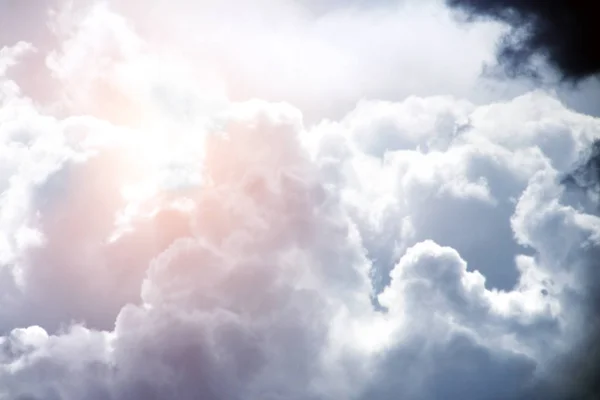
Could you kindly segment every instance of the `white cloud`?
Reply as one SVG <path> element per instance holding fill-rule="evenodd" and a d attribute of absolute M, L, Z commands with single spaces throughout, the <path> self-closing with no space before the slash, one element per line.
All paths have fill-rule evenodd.
<path fill-rule="evenodd" d="M 326 116 L 342 116 L 361 98 L 399 100 L 411 95 L 429 96 L 451 93 L 481 101 L 505 95 L 479 79 L 483 62 L 493 60 L 493 44 L 502 30 L 495 24 L 479 24 L 476 28 L 457 25 L 450 13 L 438 2 L 382 2 L 380 7 L 349 7 L 334 3 L 325 13 L 313 13 L 310 6 L 294 0 L 249 2 L 213 1 L 190 2 L 185 0 L 169 1 L 159 0 L 150 6 L 140 1 L 118 2 L 106 1 L 90 9 L 91 1 L 77 2 L 65 12 L 58 13 L 51 26 L 62 42 L 58 53 L 49 44 L 44 47 L 55 76 L 68 76 L 70 84 L 61 83 L 57 91 L 67 90 L 74 85 L 86 85 L 88 89 L 114 95 L 115 88 L 105 82 L 90 88 L 91 82 L 81 79 L 99 74 L 109 60 L 119 60 L 125 50 L 136 46 L 125 26 L 133 27 L 146 39 L 146 43 L 162 60 L 183 58 L 196 71 L 196 77 L 203 77 L 208 82 L 224 81 L 228 97 L 240 101 L 256 97 L 272 101 L 289 101 L 299 106 L 312 122 Z M 110 8 L 116 10 L 127 18 L 117 17 L 105 11 Z M 30 92 L 39 97 L 41 88 L 31 88 Z M 88 64 L 91 56 L 96 62 Z"/>
<path fill-rule="evenodd" d="M 0 148 L 2 200 L 0 220 L 0 398 L 15 399 L 274 399 L 509 398 L 523 393 L 547 367 L 548 360 L 575 343 L 582 301 L 600 233 L 600 220 L 566 194 L 558 181 L 600 131 L 600 120 L 567 110 L 552 93 L 538 91 L 481 106 L 469 93 L 494 32 L 465 31 L 434 5 L 369 10 L 336 8 L 317 18 L 294 2 L 236 3 L 241 20 L 232 15 L 228 25 L 216 23 L 234 5 L 226 2 L 156 2 L 142 18 L 138 2 L 69 9 L 56 15 L 53 27 L 61 46 L 41 49 L 59 85 L 50 105 L 19 86 L 17 60 L 31 45 L 8 46 L 0 54 Z M 452 44 L 460 40 L 479 49 L 460 59 L 448 56 Z M 231 92 L 231 76 L 219 76 L 220 60 L 246 85 Z M 157 15 L 164 19 L 164 28 L 180 24 L 185 36 L 174 30 L 149 32 Z M 316 110 L 330 117 L 317 124 L 305 120 Z M 431 26 L 423 42 L 415 42 L 409 34 Z M 383 100 L 363 100 L 342 117 L 335 117 L 363 96 Z M 220 50 L 204 65 L 195 56 Z M 287 64 L 301 71 L 286 80 Z M 422 51 L 415 43 L 434 46 L 439 51 Z M 328 94 L 353 82 L 356 89 Z M 450 91 L 453 96 L 427 96 Z M 282 35 L 266 37 L 274 28 Z M 165 62 L 178 49 L 182 54 Z"/>

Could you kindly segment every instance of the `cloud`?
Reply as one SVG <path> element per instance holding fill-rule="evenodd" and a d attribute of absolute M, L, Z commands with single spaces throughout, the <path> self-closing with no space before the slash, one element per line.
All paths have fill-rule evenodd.
<path fill-rule="evenodd" d="M 371 109 L 370 122 L 350 116 L 339 123 L 325 123 L 309 134 L 308 144 L 327 181 L 339 189 L 361 233 L 367 253 L 372 261 L 375 290 L 381 289 L 380 304 L 387 308 L 405 299 L 389 288 L 387 274 L 392 271 L 391 288 L 395 279 L 404 282 L 407 278 L 394 278 L 408 256 L 429 239 L 458 250 L 467 261 L 454 258 L 465 276 L 459 279 L 433 269 L 431 275 L 440 275 L 447 292 L 431 293 L 429 288 L 443 287 L 422 279 L 413 291 L 415 299 L 407 308 L 418 317 L 410 327 L 416 334 L 432 330 L 427 310 L 437 310 L 436 315 L 457 302 L 463 306 L 450 310 L 451 320 L 469 326 L 469 318 L 477 323 L 475 330 L 488 340 L 496 336 L 501 343 L 516 334 L 527 349 L 517 346 L 534 359 L 549 361 L 545 346 L 554 346 L 553 357 L 561 352 L 557 349 L 576 337 L 575 326 L 584 326 L 582 310 L 589 289 L 570 286 L 594 270 L 595 235 L 600 227 L 592 209 L 579 207 L 581 197 L 574 197 L 561 186 L 558 171 L 568 171 L 597 135 L 597 120 L 568 110 L 545 92 L 534 92 L 509 102 L 477 107 L 448 99 L 443 102 L 453 108 L 439 107 L 440 98 L 413 99 L 394 105 L 397 111 L 392 122 L 387 112 L 389 104 L 360 105 L 359 110 Z M 415 382 L 390 384 L 398 378 L 385 375 L 379 382 L 382 397 Z M 543 212 L 550 204 L 574 222 L 555 226 L 556 214 Z M 385 132 L 385 152 L 373 151 L 379 132 Z M 534 229 L 543 241 L 535 243 L 525 238 L 525 229 Z M 505 388 L 520 387 L 525 392 L 530 382 L 511 381 Z M 415 108 L 415 104 L 427 104 L 429 111 L 425 120 Z M 513 355 L 516 364 L 526 369 L 531 360 Z M 415 366 L 415 374 L 425 381 L 422 387 L 436 384 L 420 376 L 423 370 Z M 415 144 L 407 132 L 423 131 Z M 503 392 L 490 384 L 488 396 Z M 370 127 L 371 136 L 362 136 L 363 126 Z M 546 368 L 545 362 L 538 362 L 536 373 Z M 450 289 L 452 281 L 461 283 L 458 289 Z M 427 127 L 434 127 L 436 134 L 428 135 Z M 588 242 L 587 250 L 573 250 Z M 499 398 L 516 396 L 507 392 Z M 394 363 L 391 372 L 401 368 Z M 560 238 L 550 232 L 562 232 Z M 420 360 L 426 356 L 421 354 L 414 359 Z M 458 390 L 446 386 L 445 391 Z M 534 192 L 537 200 L 530 201 Z M 470 309 L 472 314 L 461 314 Z"/>
<path fill-rule="evenodd" d="M 546 76 L 544 65 L 548 65 L 559 78 L 571 86 L 583 88 L 578 101 L 572 93 L 565 97 L 571 105 L 598 115 L 596 95 L 598 91 L 598 75 L 600 71 L 600 59 L 595 51 L 595 39 L 598 35 L 598 28 L 595 20 L 592 16 L 598 13 L 598 5 L 592 1 L 582 1 L 575 5 L 566 1 L 557 1 L 550 4 L 543 4 L 532 1 L 477 1 L 449 0 L 445 2 L 451 7 L 464 11 L 473 19 L 494 20 L 504 22 L 510 27 L 510 31 L 500 41 L 497 53 L 497 60 L 510 77 L 525 76 L 537 78 Z M 578 186 L 589 194 L 586 199 L 579 200 L 579 204 L 587 208 L 593 215 L 598 215 L 598 200 L 594 193 L 594 189 L 597 185 L 595 154 L 596 144 L 585 150 L 584 160 L 564 182 L 576 185 L 569 185 L 569 190 Z M 591 322 L 586 330 L 589 336 L 585 342 L 594 342 L 598 334 L 597 326 L 598 302 L 594 294 L 598 279 L 592 268 L 588 266 L 584 275 L 589 285 L 586 303 L 588 310 L 587 317 Z M 597 258 L 597 241 L 588 235 L 595 236 L 588 232 L 576 235 L 574 240 L 580 240 L 588 256 L 587 264 Z M 567 217 L 571 210 L 555 210 L 555 227 L 568 229 L 558 221 L 568 219 L 576 220 L 573 216 Z M 585 383 L 563 384 L 569 388 L 590 386 Z M 587 370 L 593 380 L 597 380 L 598 373 L 591 368 Z M 579 353 L 581 357 L 587 358 L 587 354 L 594 354 L 594 350 L 589 349 Z M 572 260 L 566 260 L 564 255 L 559 255 L 562 264 L 570 264 Z M 592 364 L 597 361 L 586 360 Z M 567 366 L 566 371 L 573 369 Z"/>
<path fill-rule="evenodd" d="M 517 398 L 552 377 L 551 360 L 577 346 L 585 319 L 586 279 L 592 271 L 600 224 L 583 195 L 567 191 L 560 181 L 600 133 L 600 120 L 567 109 L 552 92 L 536 91 L 504 101 L 479 102 L 467 99 L 461 82 L 454 95 L 430 95 L 427 90 L 402 100 L 362 100 L 341 116 L 307 122 L 305 103 L 292 101 L 296 93 L 307 95 L 322 78 L 327 83 L 336 53 L 372 55 L 367 39 L 359 49 L 333 33 L 381 23 L 383 32 L 394 25 L 381 13 L 333 6 L 318 23 L 301 13 L 296 2 L 278 2 L 276 7 L 241 5 L 248 24 L 220 37 L 210 19 L 232 4 L 205 2 L 176 5 L 207 22 L 187 44 L 180 34 L 148 32 L 158 14 L 169 28 L 190 22 L 159 1 L 144 20 L 137 5 L 96 4 L 89 8 L 65 8 L 54 16 L 52 28 L 61 45 L 40 48 L 57 90 L 49 103 L 22 88 L 16 71 L 32 59 L 23 58 L 34 48 L 24 42 L 0 52 L 0 115 L 2 207 L 0 213 L 0 398 L 15 399 L 366 399 Z M 193 59 L 193 43 L 213 33 L 227 55 L 257 62 L 234 63 L 255 99 L 228 91 L 229 78 Z M 289 82 L 267 67 L 281 55 L 269 47 L 262 22 L 279 20 L 291 23 L 285 43 L 302 42 L 293 64 L 311 71 L 306 81 Z M 267 89 L 252 86 L 253 68 L 263 65 L 270 81 Z M 246 35 L 259 41 L 244 54 L 235 42 Z M 315 61 L 315 38 L 325 38 L 324 60 Z M 408 8 L 404 16 L 431 16 L 432 8 Z M 460 31 L 442 14 L 455 38 L 476 34 Z M 178 43 L 183 55 L 166 60 L 172 43 Z M 281 85 L 283 102 L 268 93 Z M 355 79 L 363 64 L 338 82 Z M 426 53 L 415 65 L 432 61 Z M 327 97 L 336 107 L 345 102 Z M 366 65 L 384 64 L 376 57 Z M 332 56 L 333 42 L 342 48 Z"/>
<path fill-rule="evenodd" d="M 386 1 L 376 8 L 370 6 L 352 7 L 339 2 L 319 3 L 320 12 L 313 12 L 312 2 L 262 0 L 258 3 L 201 1 L 192 3 L 185 1 L 170 2 L 161 0 L 148 7 L 146 2 L 132 1 L 128 3 L 105 1 L 101 7 L 90 1 L 76 2 L 66 11 L 56 12 L 50 25 L 54 34 L 46 36 L 57 37 L 58 44 L 44 47 L 43 53 L 54 53 L 49 61 L 56 76 L 44 80 L 52 83 L 61 73 L 69 76 L 69 84 L 55 82 L 53 91 L 63 92 L 74 85 L 87 85 L 85 76 L 97 74 L 105 63 L 89 64 L 90 56 L 114 61 L 125 47 L 131 48 L 131 36 L 123 28 L 128 27 L 138 33 L 161 61 L 184 59 L 187 67 L 199 73 L 186 74 L 206 83 L 225 82 L 223 89 L 230 99 L 242 101 L 257 97 L 271 101 L 287 101 L 299 106 L 310 123 L 329 116 L 342 117 L 361 98 L 399 100 L 411 95 L 431 96 L 452 93 L 481 102 L 523 91 L 522 87 L 497 86 L 479 79 L 482 64 L 493 59 L 493 44 L 501 31 L 497 24 L 480 24 L 474 29 L 457 26 L 446 8 L 437 2 L 422 3 Z M 31 87 L 26 83 L 28 96 L 39 97 L 44 86 Z M 104 83 L 88 90 L 115 91 L 115 86 Z M 418 30 L 426 33 L 415 43 L 413 33 Z M 70 45 L 69 58 L 59 57 L 66 49 Z M 88 46 L 85 50 L 76 50 L 78 43 Z M 463 57 L 450 57 L 457 51 L 462 51 Z M 238 14 L 230 13 L 232 6 L 239 10 Z M 85 104 L 82 99 L 77 99 L 78 106 Z M 57 95 L 45 95 L 52 100 Z M 116 10 L 112 15 L 105 10 Z"/>
<path fill-rule="evenodd" d="M 536 58 L 543 57 L 566 80 L 579 80 L 600 73 L 600 60 L 594 53 L 595 39 L 598 35 L 596 22 L 592 16 L 598 11 L 596 3 L 592 1 L 583 1 L 574 6 L 569 1 L 557 1 L 550 4 L 543 4 L 532 1 L 479 1 L 447 0 L 449 5 L 466 11 L 470 16 L 488 18 L 505 22 L 511 26 L 511 32 L 502 39 L 498 54 L 499 61 L 511 75 L 528 74 L 536 75 L 535 66 Z"/>

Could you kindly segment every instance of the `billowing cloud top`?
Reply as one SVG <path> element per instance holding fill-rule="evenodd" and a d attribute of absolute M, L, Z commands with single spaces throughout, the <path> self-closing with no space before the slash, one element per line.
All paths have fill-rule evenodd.
<path fill-rule="evenodd" d="M 572 376 L 556 377 L 556 361 L 579 345 L 588 323 L 585 305 L 592 291 L 600 236 L 596 192 L 571 190 L 564 183 L 600 134 L 600 119 L 567 108 L 554 90 L 529 90 L 519 82 L 502 91 L 478 75 L 506 28 L 494 22 L 463 27 L 440 2 L 362 4 L 298 0 L 216 1 L 158 0 L 154 2 L 53 2 L 1 4 L 0 48 L 0 400 L 285 399 L 504 399 L 561 396 Z"/>

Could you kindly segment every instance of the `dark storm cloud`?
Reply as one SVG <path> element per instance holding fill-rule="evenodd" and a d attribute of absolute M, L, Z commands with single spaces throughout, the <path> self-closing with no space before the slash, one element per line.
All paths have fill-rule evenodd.
<path fill-rule="evenodd" d="M 600 74 L 600 56 L 597 45 L 597 39 L 600 35 L 600 26 L 597 20 L 600 4 L 594 0 L 581 0 L 577 1 L 561 0 L 542 1 L 536 0 L 445 0 L 449 6 L 466 11 L 471 18 L 486 18 L 508 23 L 512 29 L 501 41 L 498 51 L 498 60 L 510 76 L 538 76 L 534 64 L 536 58 L 540 57 L 558 72 L 565 81 L 574 82 Z"/>

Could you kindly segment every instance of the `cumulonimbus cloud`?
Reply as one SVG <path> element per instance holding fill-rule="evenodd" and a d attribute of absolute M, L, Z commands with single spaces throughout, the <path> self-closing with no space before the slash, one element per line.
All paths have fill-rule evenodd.
<path fill-rule="evenodd" d="M 584 82 L 593 82 L 595 86 L 593 90 L 598 93 L 597 83 L 600 72 L 600 58 L 596 49 L 597 38 L 600 32 L 594 16 L 600 11 L 598 3 L 594 1 L 581 1 L 576 3 L 565 1 L 554 1 L 550 3 L 543 3 L 532 1 L 493 0 L 489 1 L 447 0 L 449 6 L 465 11 L 473 19 L 488 19 L 500 21 L 509 25 L 510 30 L 500 41 L 497 54 L 497 58 L 500 64 L 511 77 L 522 76 L 541 77 L 544 63 L 552 68 L 564 82 L 582 87 Z M 597 141 L 582 155 L 582 162 L 572 171 L 566 174 L 564 181 L 570 189 L 578 188 L 591 196 L 593 207 L 598 208 L 597 192 L 599 183 Z M 592 327 L 587 342 L 597 342 L 598 328 L 594 326 L 599 315 L 597 289 L 590 289 L 587 304 Z M 596 273 L 590 272 L 586 279 L 590 282 L 591 287 L 596 287 L 599 281 Z M 597 380 L 599 370 L 592 368 L 586 371 L 591 375 L 590 381 Z M 588 346 L 581 356 L 587 358 L 586 353 L 593 354 L 599 353 Z M 584 361 L 591 365 L 597 364 L 597 356 Z M 587 102 L 596 107 L 597 99 L 591 100 Z M 588 387 L 589 383 L 581 383 L 574 386 Z"/>
<path fill-rule="evenodd" d="M 374 399 L 515 398 L 536 389 L 550 375 L 553 358 L 571 350 L 586 319 L 582 306 L 600 232 L 600 221 L 582 193 L 569 192 L 560 181 L 600 133 L 599 120 L 568 109 L 549 92 L 536 91 L 508 100 L 481 105 L 452 96 L 413 96 L 402 101 L 362 101 L 348 114 L 308 125 L 301 109 L 286 102 L 230 99 L 221 83 L 201 78 L 183 59 L 164 61 L 157 46 L 130 23 L 126 11 L 106 5 L 57 13 L 54 28 L 62 45 L 47 52 L 47 66 L 59 84 L 59 105 L 43 103 L 24 93 L 11 72 L 25 64 L 33 46 L 25 43 L 3 48 L 0 58 L 0 127 L 3 195 L 0 216 L 0 399 Z"/>

